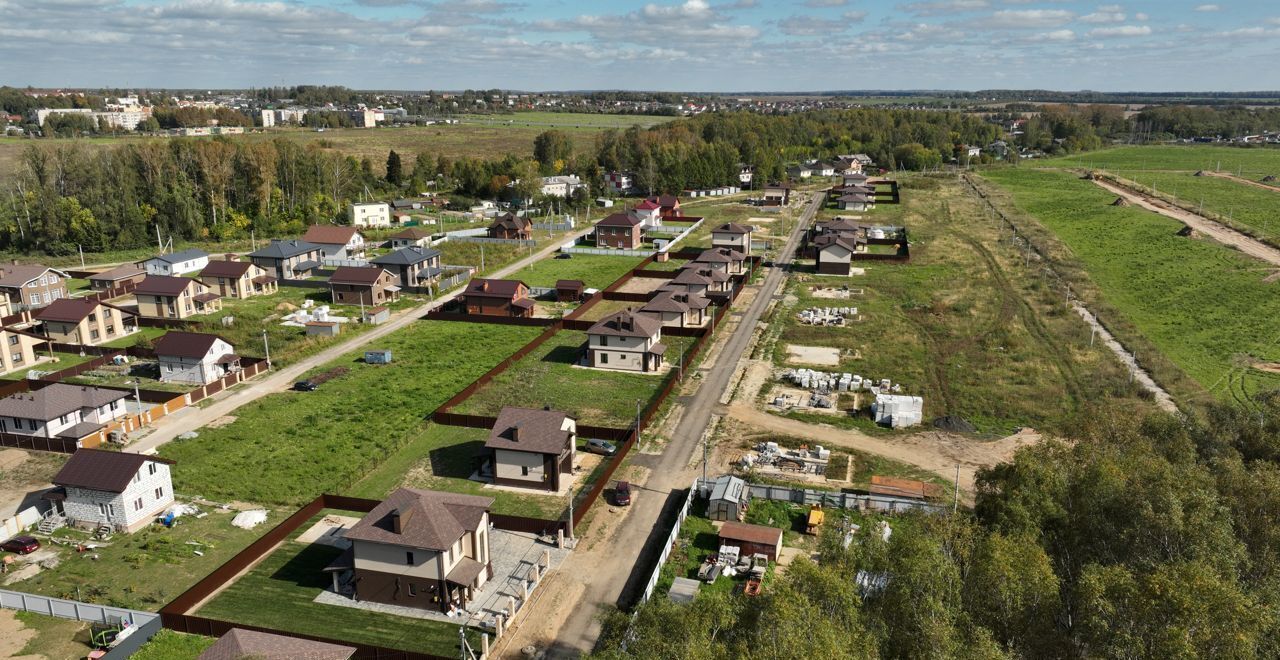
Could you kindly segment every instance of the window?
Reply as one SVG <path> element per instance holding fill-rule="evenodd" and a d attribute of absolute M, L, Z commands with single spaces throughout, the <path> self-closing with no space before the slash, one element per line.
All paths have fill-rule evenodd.
<path fill-rule="evenodd" d="M 521 466 L 522 476 L 528 476 L 530 471 L 528 466 Z"/>
<path fill-rule="evenodd" d="M 154 492 L 155 492 L 155 499 L 162 499 L 164 495 L 163 487 L 157 487 Z"/>
<path fill-rule="evenodd" d="M 44 286 L 48 284 L 48 277 L 43 275 L 39 278 L 38 283 L 40 286 Z"/>
<path fill-rule="evenodd" d="M 114 325 L 107 325 L 106 328 L 106 332 L 108 336 L 115 334 Z"/>
<path fill-rule="evenodd" d="M 38 427 L 36 420 L 32 419 L 28 419 L 27 422 L 28 420 L 29 429 L 33 431 L 37 429 Z"/>
<path fill-rule="evenodd" d="M 18 335 L 10 335 L 8 341 L 9 345 L 18 345 L 20 340 Z"/>
<path fill-rule="evenodd" d="M 59 299 L 63 297 L 63 292 L 61 288 L 53 289 L 53 299 L 55 300 Z"/>
<path fill-rule="evenodd" d="M 600 339 L 600 345 L 603 346 L 608 346 L 608 336 L 606 335 L 602 335 Z"/>
<path fill-rule="evenodd" d="M 97 329 L 93 329 L 92 331 L 91 329 L 91 340 L 95 340 L 99 339 L 100 335 L 100 333 Z"/>
<path fill-rule="evenodd" d="M 59 421 L 62 425 L 67 423 L 67 415 L 63 415 L 59 417 Z"/>
<path fill-rule="evenodd" d="M 11 361 L 15 364 L 19 364 L 23 362 L 24 358 L 21 352 L 16 352 L 11 354 Z"/>
<path fill-rule="evenodd" d="M 98 504 L 100 515 L 107 517 L 111 517 L 114 516 L 114 505 L 110 503 L 100 503 Z"/>
<path fill-rule="evenodd" d="M 135 474 L 133 480 L 136 483 L 140 482 L 142 478 L 142 476 L 140 472 L 136 473 Z"/>
<path fill-rule="evenodd" d="M 50 292 L 46 291 L 43 295 L 43 299 L 45 303 L 49 303 L 53 300 L 52 299 Z"/>
<path fill-rule="evenodd" d="M 138 511 L 142 510 L 143 506 L 143 498 L 138 498 L 134 503 L 134 511 Z"/>
<path fill-rule="evenodd" d="M 40 305 L 40 297 L 38 293 L 32 293 L 29 297 L 29 305 Z"/>
<path fill-rule="evenodd" d="M 157 470 L 156 464 L 153 462 L 148 463 L 148 475 L 155 475 Z"/>
<path fill-rule="evenodd" d="M 96 313 L 91 313 L 88 317 L 89 322 L 94 323 L 98 320 L 97 319 Z"/>
<path fill-rule="evenodd" d="M 415 564 L 414 559 L 414 554 L 412 551 L 408 551 L 405 553 L 406 557 L 406 564 L 411 566 Z"/>
<path fill-rule="evenodd" d="M 600 363 L 603 364 L 608 364 L 608 354 L 606 353 L 600 353 Z"/>

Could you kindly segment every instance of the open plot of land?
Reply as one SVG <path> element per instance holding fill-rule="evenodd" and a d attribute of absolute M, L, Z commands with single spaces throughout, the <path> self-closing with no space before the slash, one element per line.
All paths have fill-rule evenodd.
<path fill-rule="evenodd" d="M 179 461 L 174 476 L 178 492 L 225 499 L 292 504 L 307 502 L 323 492 L 340 492 L 407 442 L 421 429 L 421 419 L 450 397 L 538 334 L 539 328 L 421 320 L 367 347 L 392 350 L 393 362 L 387 365 L 364 364 L 362 349 L 317 369 L 316 373 L 339 367 L 350 369 L 346 374 L 326 382 L 313 392 L 286 392 L 271 394 L 239 408 L 232 423 L 216 428 L 203 428 L 196 439 L 174 441 L 161 448 L 161 455 Z"/>
<path fill-rule="evenodd" d="M 91 644 L 91 632 L 89 623 L 26 612 L 6 609 L 0 611 L 0 657 L 22 660 L 56 660 L 85 657 L 94 648 Z"/>
<path fill-rule="evenodd" d="M 521 280 L 531 287 L 554 287 L 557 280 L 561 279 L 582 280 L 588 288 L 603 289 L 623 275 L 639 265 L 643 258 L 606 255 L 576 254 L 569 259 L 550 258 L 541 260 L 511 275 L 509 279 Z"/>
<path fill-rule="evenodd" d="M 1250 362 L 1275 360 L 1280 332 L 1273 321 L 1280 316 L 1280 302 L 1273 285 L 1262 282 L 1261 263 L 1213 242 L 1176 236 L 1180 223 L 1142 209 L 1108 206 L 1114 196 L 1069 173 L 1010 169 L 989 171 L 985 176 L 1010 191 L 1016 208 L 1032 216 L 1057 237 L 1082 264 L 1106 304 L 1120 314 L 1108 322 L 1109 327 L 1125 321 L 1197 385 L 1220 398 L 1245 402 L 1258 391 L 1280 388 L 1279 376 L 1249 369 Z M 1195 385 L 1181 385 L 1174 394 L 1186 397 L 1195 396 Z M 1177 375 L 1156 376 L 1166 388 Z M 1155 362 L 1148 356 L 1138 355 L 1149 365 Z M 1123 327 L 1118 328 L 1125 342 Z"/>
<path fill-rule="evenodd" d="M 615 128 L 629 128 L 636 125 L 645 128 L 675 120 L 674 116 L 581 113 L 565 112 L 528 111 L 510 114 L 476 115 L 463 115 L 459 117 L 464 125 L 477 124 L 519 126 L 534 126 L 564 128 L 596 128 L 600 129 Z"/>
<path fill-rule="evenodd" d="M 496 416 L 503 406 L 508 405 L 538 408 L 547 405 L 575 416 L 581 424 L 616 427 L 626 427 L 635 419 L 638 401 L 645 406 L 664 384 L 662 375 L 580 367 L 576 365 L 582 355 L 582 347 L 588 339 L 585 332 L 561 331 L 477 392 L 451 412 Z M 668 346 L 666 356 L 668 364 L 676 364 L 678 357 L 692 345 L 693 338 L 677 337 L 663 337 L 662 341 Z"/>
<path fill-rule="evenodd" d="M 1280 175 L 1280 149 L 1268 147 L 1252 148 L 1194 145 L 1159 145 L 1122 147 L 1041 161 L 1031 166 L 1056 167 L 1076 167 L 1107 170 L 1176 171 L 1194 172 L 1200 170 L 1238 173 L 1246 178 L 1257 179 L 1267 175 Z"/>
<path fill-rule="evenodd" d="M 578 318 L 587 321 L 597 321 L 611 314 L 628 309 L 637 309 L 644 305 L 641 303 L 625 301 L 607 300 L 601 300 L 591 307 Z"/>
<path fill-rule="evenodd" d="M 1175 172 L 1145 172 L 1129 170 L 1106 170 L 1124 179 L 1137 183 L 1140 189 L 1170 200 L 1185 208 L 1194 210 L 1209 218 L 1274 243 L 1280 235 L 1280 215 L 1276 211 L 1280 206 L 1280 192 L 1239 183 L 1227 178 L 1208 176 L 1195 176 L 1191 173 Z"/>
<path fill-rule="evenodd" d="M 240 577 L 196 612 L 200 616 L 292 632 L 393 648 L 452 656 L 458 653 L 458 627 L 452 624 L 397 616 L 365 610 L 317 603 L 313 599 L 332 583 L 331 576 L 321 570 L 341 554 L 341 550 L 329 545 L 293 543 L 296 537 L 325 515 L 347 513 L 326 509 L 294 532 L 286 541 L 247 573 Z"/>

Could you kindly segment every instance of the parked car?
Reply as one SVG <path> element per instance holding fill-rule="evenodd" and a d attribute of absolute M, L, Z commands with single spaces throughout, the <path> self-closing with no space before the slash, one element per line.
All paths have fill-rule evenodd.
<path fill-rule="evenodd" d="M 12 538 L 0 545 L 0 550 L 20 554 L 29 554 L 36 551 L 41 547 L 39 542 L 36 538 L 29 536 L 17 536 Z"/>
<path fill-rule="evenodd" d="M 301 392 L 309 392 L 317 390 L 318 385 L 312 381 L 308 380 L 304 380 L 295 383 L 292 389 Z"/>
<path fill-rule="evenodd" d="M 572 259 L 573 257 L 571 253 L 567 253 L 561 252 L 563 253 L 558 253 L 555 257 L 555 259 Z"/>
<path fill-rule="evenodd" d="M 616 445 L 605 440 L 597 439 L 589 439 L 586 444 L 585 451 L 606 456 L 612 456 L 616 453 L 617 449 Z"/>
<path fill-rule="evenodd" d="M 614 491 L 614 501 L 617 506 L 629 506 L 631 503 L 631 488 L 629 482 L 625 481 L 619 481 L 615 484 Z"/>

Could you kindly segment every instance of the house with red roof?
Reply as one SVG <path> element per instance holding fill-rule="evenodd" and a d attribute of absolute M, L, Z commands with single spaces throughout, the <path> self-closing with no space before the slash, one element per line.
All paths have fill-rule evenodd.
<path fill-rule="evenodd" d="M 639 249 L 643 241 L 643 224 L 641 219 L 629 213 L 613 213 L 595 224 L 595 235 L 596 247 L 623 249 Z"/>
<path fill-rule="evenodd" d="M 529 318 L 533 316 L 535 304 L 529 294 L 529 288 L 523 281 L 477 278 L 470 281 L 461 296 L 462 302 L 467 314 Z"/>

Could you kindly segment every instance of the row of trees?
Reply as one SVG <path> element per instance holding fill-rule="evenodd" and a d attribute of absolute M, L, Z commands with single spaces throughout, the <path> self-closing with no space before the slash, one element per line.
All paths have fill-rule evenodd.
<path fill-rule="evenodd" d="M 1263 402 L 1263 414 L 1221 407 L 1196 420 L 1160 416 L 1136 421 L 1123 410 L 1103 410 L 1075 444 L 1049 442 L 1019 451 L 1013 461 L 981 472 L 975 512 L 949 516 L 907 516 L 893 519 L 894 532 L 887 543 L 869 529 L 860 530 L 846 548 L 837 529 L 823 535 L 819 564 L 800 559 L 758 599 L 709 594 L 686 607 L 659 598 L 640 608 L 630 636 L 625 634 L 630 617 L 620 614 L 610 619 L 601 658 L 1250 658 L 1280 656 L 1280 516 L 1280 403 L 1273 397 Z"/>

